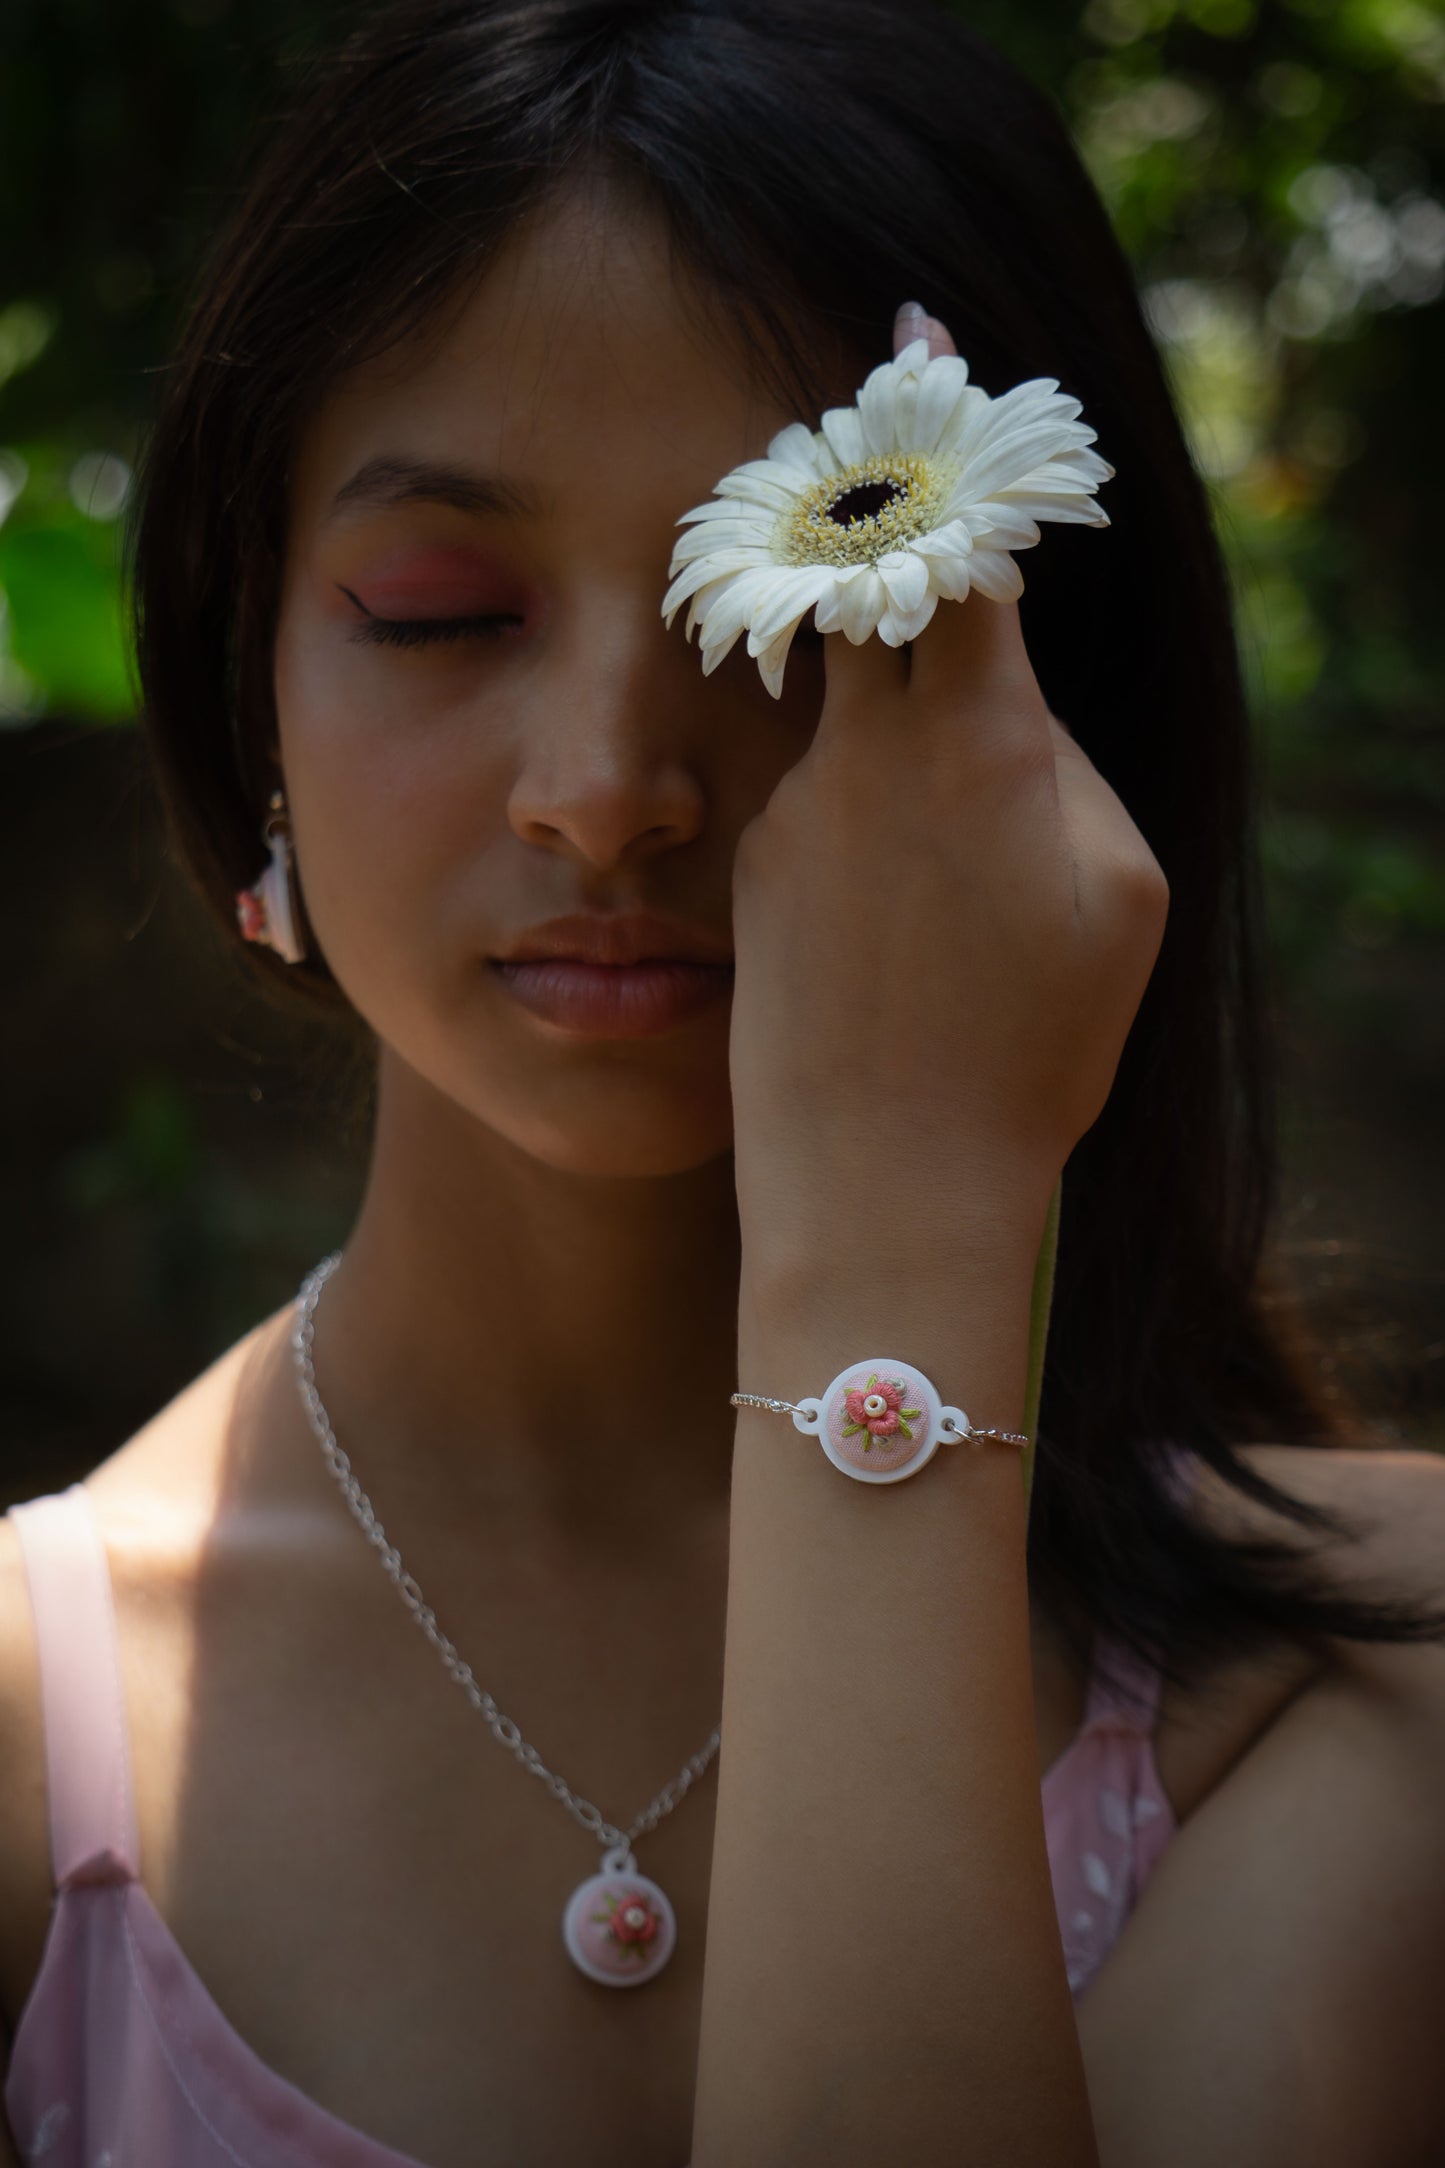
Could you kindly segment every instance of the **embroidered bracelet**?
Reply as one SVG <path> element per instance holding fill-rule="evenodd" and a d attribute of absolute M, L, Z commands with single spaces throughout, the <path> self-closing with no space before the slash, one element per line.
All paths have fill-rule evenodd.
<path fill-rule="evenodd" d="M 830 1461 L 846 1475 L 868 1483 L 892 1483 L 916 1474 L 931 1458 L 941 1442 L 964 1439 L 976 1446 L 987 1438 L 1025 1448 L 1028 1436 L 995 1429 L 975 1428 L 960 1408 L 944 1404 L 930 1380 L 920 1371 L 893 1358 L 868 1358 L 852 1364 L 839 1373 L 821 1396 L 805 1398 L 797 1403 L 737 1391 L 730 1396 L 731 1405 L 790 1414 L 798 1431 L 819 1438 Z"/>

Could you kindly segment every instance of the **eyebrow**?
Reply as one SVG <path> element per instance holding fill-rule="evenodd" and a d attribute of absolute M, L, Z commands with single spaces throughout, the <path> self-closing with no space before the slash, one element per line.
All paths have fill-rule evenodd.
<path fill-rule="evenodd" d="M 490 476 L 458 463 L 415 459 L 393 454 L 380 454 L 367 460 L 336 493 L 326 516 L 328 521 L 351 509 L 380 509 L 413 502 L 439 503 L 475 516 L 535 516 L 539 510 L 538 500 L 521 486 L 502 476 Z"/>

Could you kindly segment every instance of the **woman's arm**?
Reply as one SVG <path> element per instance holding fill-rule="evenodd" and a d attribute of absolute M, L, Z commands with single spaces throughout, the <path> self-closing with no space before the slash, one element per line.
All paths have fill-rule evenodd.
<path fill-rule="evenodd" d="M 706 1963 L 694 2168 L 880 2168 L 891 2163 L 1085 2168 L 1097 2158 L 1049 1879 L 1033 1722 L 1022 1484 L 1016 1447 L 943 1445 L 918 1478 L 878 1489 L 848 1482 L 786 1418 L 744 1411 L 735 1454 L 722 1754 Z M 881 1351 L 914 1360 L 978 1425 L 1017 1430 L 1022 1418 L 1032 1266 L 1041 1226 L 999 1196 L 999 1215 L 959 1229 L 958 1250 L 909 1279 L 833 1270 L 803 1291 L 743 1285 L 739 1369 L 744 1388 L 790 1399 L 821 1389 L 851 1355 Z"/>
<path fill-rule="evenodd" d="M 823 1390 L 849 1362 L 880 1354 L 916 1366 L 977 1425 L 1016 1431 L 1023 1420 L 1031 1285 L 1050 1200 L 1072 1146 L 1100 1113 L 1163 935 L 1168 885 L 1125 809 L 1042 698 L 1014 602 L 973 593 L 944 605 L 908 647 L 825 639 L 826 690 L 814 739 L 740 838 L 734 864 L 735 983 L 730 1058 L 742 1257 L 738 1376 L 742 1390 L 794 1401 Z M 745 1411 L 736 1432 L 719 1797 L 701 2023 L 694 2168 L 968 2168 L 1088 2168 L 1098 2157 L 1052 1899 L 1033 1725 L 1023 1493 L 1017 1448 L 945 1444 L 915 1478 L 887 1487 L 854 1485 L 782 1417 Z"/>
<path fill-rule="evenodd" d="M 1273 2168 L 1298 2161 L 1322 2168 L 1430 2168 L 1445 2159 L 1445 1843 L 1445 1646 L 1332 1642 L 1307 1689 L 1292 1698 L 1184 1823 L 1078 2012 L 1097 2133 L 1106 2168 Z M 1318 1567 L 1343 1597 L 1391 1595 L 1437 1605 L 1445 1588 L 1445 1463 L 1436 1454 L 1256 1446 L 1239 1451 L 1274 1482 L 1358 1525 L 1354 1543 L 1323 1545 L 1207 1475 L 1199 1497 L 1217 1532 L 1236 1542 L 1271 1538 L 1318 1557 Z"/>

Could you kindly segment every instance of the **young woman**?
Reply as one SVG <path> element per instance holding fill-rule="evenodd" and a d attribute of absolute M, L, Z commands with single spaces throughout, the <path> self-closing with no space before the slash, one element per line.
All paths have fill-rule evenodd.
<path fill-rule="evenodd" d="M 14 2157 L 60 2164 L 792 2168 L 967 2162 L 1047 2168 L 1424 2168 L 1445 2142 L 1442 2075 L 1445 1479 L 1430 1455 L 1350 1448 L 1260 1261 L 1273 1184 L 1246 732 L 1219 557 L 1124 261 L 1055 114 L 1001 59 L 942 11 L 871 0 L 423 0 L 387 9 L 312 74 L 209 262 L 164 385 L 132 533 L 145 716 L 179 854 L 231 940 L 278 813 L 290 824 L 295 941 L 243 951 L 276 980 L 355 1014 L 375 1050 L 375 1125 L 363 1204 L 343 1250 L 71 1493 L 16 1509 L 0 1532 L 0 1972 Z M 777 702 L 740 644 L 712 675 L 659 609 L 680 515 L 799 416 L 811 423 L 920 330 L 993 394 L 1046 374 L 1077 396 L 1112 466 L 1107 532 L 1046 528 L 1021 602 L 971 593 L 904 648 L 800 631 Z M 754 1395 L 795 1404 L 862 1360 L 911 1365 L 993 1438 L 944 1444 L 914 1480 L 860 1485 Z M 1019 1483 L 1031 1281 L 1061 1172 L 1060 1250 L 1032 1502 Z"/>

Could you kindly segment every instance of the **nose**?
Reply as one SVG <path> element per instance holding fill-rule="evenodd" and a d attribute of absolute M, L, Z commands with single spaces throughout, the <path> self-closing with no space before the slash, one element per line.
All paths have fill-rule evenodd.
<path fill-rule="evenodd" d="M 569 851 L 603 872 L 647 859 L 694 839 L 706 818 L 707 795 L 693 758 L 695 747 L 686 720 L 696 709 L 701 686 L 695 650 L 667 636 L 650 583 L 644 593 L 558 630 L 554 654 L 537 673 L 534 699 L 520 735 L 520 753 L 508 805 L 510 825 L 521 839 L 554 850 Z"/>

